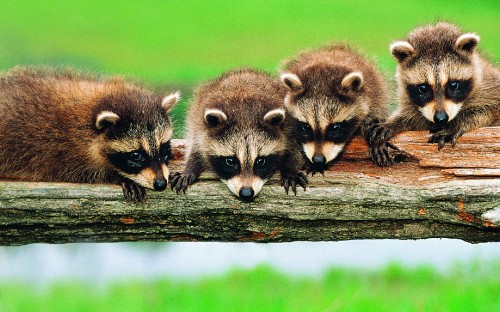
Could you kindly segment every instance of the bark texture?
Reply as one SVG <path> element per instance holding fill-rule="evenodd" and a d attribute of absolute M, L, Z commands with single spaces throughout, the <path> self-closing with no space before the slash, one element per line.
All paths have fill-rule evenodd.
<path fill-rule="evenodd" d="M 455 149 L 448 145 L 438 152 L 436 144 L 427 144 L 428 134 L 424 132 L 405 132 L 392 140 L 406 160 L 386 168 L 375 167 L 368 159 L 367 148 L 361 138 L 355 138 L 348 147 L 341 160 L 322 176 L 309 177 L 310 183 L 306 191 L 299 190 L 296 196 L 286 194 L 276 179 L 267 184 L 253 203 L 240 202 L 210 173 L 206 174 L 184 194 L 177 195 L 169 190 L 159 193 L 149 191 L 146 204 L 125 203 L 119 186 L 57 183 L 40 183 L 2 180 L 0 184 L 0 245 L 17 245 L 42 242 L 49 243 L 140 241 L 232 241 L 275 242 L 298 241 L 332 241 L 356 239 L 415 239 L 436 237 L 461 239 L 470 242 L 500 242 L 500 127 L 479 129 L 466 134 L 459 139 Z M 181 170 L 185 141 L 177 139 L 173 144 L 175 158 L 171 165 L 173 171 Z"/>

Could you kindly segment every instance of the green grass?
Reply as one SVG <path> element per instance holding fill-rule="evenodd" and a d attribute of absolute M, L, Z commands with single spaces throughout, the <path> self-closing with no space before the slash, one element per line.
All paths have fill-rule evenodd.
<path fill-rule="evenodd" d="M 62 282 L 53 284 L 45 289 L 36 288 L 21 284 L 0 285 L 0 312 L 21 311 L 184 311 L 351 311 L 497 311 L 500 306 L 500 266 L 498 261 L 490 263 L 480 263 L 464 266 L 457 266 L 447 274 L 442 274 L 427 266 L 408 268 L 393 264 L 379 271 L 344 269 L 332 269 L 320 278 L 291 277 L 280 273 L 268 267 L 258 267 L 249 271 L 235 270 L 221 276 L 182 281 L 163 278 L 152 281 L 140 281 L 114 282 L 102 287 L 96 287 L 76 282 Z"/>
<path fill-rule="evenodd" d="M 185 99 L 173 114 L 178 123 L 176 135 L 182 133 L 185 106 L 194 85 L 218 75 L 225 70 L 240 66 L 250 66 L 274 72 L 281 61 L 306 48 L 317 47 L 332 41 L 347 41 L 360 47 L 367 55 L 376 59 L 381 67 L 389 73 L 394 72 L 395 62 L 388 53 L 388 46 L 391 41 L 402 38 L 417 25 L 434 22 L 440 19 L 457 23 L 468 31 L 474 31 L 481 35 L 480 48 L 494 60 L 499 60 L 500 42 L 498 38 L 500 4 L 498 0 L 480 1 L 458 0 L 453 1 L 419 0 L 396 1 L 388 0 L 331 1 L 327 0 L 277 0 L 273 1 L 255 0 L 173 0 L 169 1 L 157 0 L 144 1 L 128 0 L 100 1 L 94 0 L 78 1 L 56 0 L 1 0 L 0 5 L 0 71 L 18 64 L 66 65 L 111 74 L 120 74 L 144 80 L 165 92 L 180 88 L 184 91 Z"/>

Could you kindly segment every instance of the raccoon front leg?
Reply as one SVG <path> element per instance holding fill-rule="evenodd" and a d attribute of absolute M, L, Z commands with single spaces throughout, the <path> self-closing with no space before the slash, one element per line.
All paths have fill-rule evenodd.
<path fill-rule="evenodd" d="M 122 179 L 121 184 L 124 196 L 127 201 L 131 201 L 135 202 L 140 203 L 144 202 L 146 198 L 146 192 L 145 188 L 132 181 L 127 179 Z"/>
<path fill-rule="evenodd" d="M 452 147 L 456 147 L 457 139 L 460 137 L 466 132 L 485 126 L 491 125 L 492 119 L 492 112 L 483 108 L 482 110 L 475 110 L 471 109 L 463 111 L 445 127 L 431 127 L 429 131 L 432 134 L 427 143 L 438 143 L 438 150 L 441 150 L 447 142 L 450 142 Z"/>
<path fill-rule="evenodd" d="M 181 190 L 185 193 L 189 185 L 192 185 L 196 181 L 203 171 L 205 167 L 204 163 L 203 158 L 199 152 L 193 151 L 190 155 L 187 162 L 186 167 L 182 173 L 178 172 L 175 173 L 170 176 L 171 184 L 171 190 L 175 190 L 178 195 Z"/>
<path fill-rule="evenodd" d="M 398 150 L 395 146 L 388 141 L 396 134 L 405 131 L 410 130 L 417 120 L 413 120 L 397 115 L 386 122 L 382 123 L 374 122 L 362 132 L 364 132 L 365 139 L 369 147 L 369 155 L 373 163 L 379 166 L 387 166 L 393 164 L 395 156 L 392 154 L 391 150 Z"/>
<path fill-rule="evenodd" d="M 281 179 L 281 184 L 284 188 L 288 195 L 290 186 L 295 196 L 296 195 L 297 189 L 297 184 L 301 186 L 305 192 L 308 181 L 307 176 L 299 170 L 302 168 L 304 161 L 301 154 L 292 154 L 284 157 L 282 168 L 280 169 Z"/>

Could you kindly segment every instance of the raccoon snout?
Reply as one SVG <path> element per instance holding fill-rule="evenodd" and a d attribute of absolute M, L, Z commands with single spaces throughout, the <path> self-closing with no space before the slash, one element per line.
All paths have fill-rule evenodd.
<path fill-rule="evenodd" d="M 155 178 L 153 183 L 153 187 L 155 191 L 162 191 L 166 189 L 167 185 L 167 181 L 163 178 L 159 179 L 160 178 Z"/>
<path fill-rule="evenodd" d="M 313 164 L 318 166 L 322 166 L 325 165 L 326 161 L 326 160 L 325 156 L 321 155 L 314 155 L 312 159 Z"/>
<path fill-rule="evenodd" d="M 449 118 L 448 114 L 445 112 L 436 112 L 433 117 L 434 122 L 438 125 L 444 125 L 448 122 Z"/>
<path fill-rule="evenodd" d="M 242 200 L 247 201 L 252 201 L 254 196 L 254 192 L 252 188 L 242 187 L 239 192 L 239 196 Z"/>

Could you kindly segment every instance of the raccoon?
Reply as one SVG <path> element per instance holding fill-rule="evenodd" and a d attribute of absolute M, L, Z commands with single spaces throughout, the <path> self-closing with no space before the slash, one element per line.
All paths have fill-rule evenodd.
<path fill-rule="evenodd" d="M 440 22 L 434 25 L 429 25 L 417 28 L 410 33 L 406 41 L 396 41 L 390 45 L 390 52 L 398 62 L 396 76 L 398 84 L 398 96 L 399 106 L 396 112 L 385 122 L 373 129 L 369 142 L 377 149 L 381 151 L 377 163 L 381 165 L 388 165 L 394 162 L 388 148 L 388 141 L 397 133 L 409 130 L 429 130 L 432 134 L 428 143 L 437 143 L 439 151 L 448 141 L 454 147 L 458 138 L 467 131 L 480 127 L 500 125 L 500 71 L 482 58 L 476 50 L 480 37 L 473 33 L 464 33 L 456 26 L 448 23 Z"/>
<path fill-rule="evenodd" d="M 185 191 L 189 185 L 193 184 L 204 170 L 211 169 L 226 184 L 230 191 L 244 201 L 252 201 L 261 190 L 264 184 L 276 171 L 280 171 L 283 185 L 287 193 L 291 185 L 295 194 L 297 184 L 306 189 L 307 177 L 299 171 L 302 164 L 291 152 L 295 149 L 293 140 L 289 140 L 292 129 L 283 106 L 283 99 L 285 92 L 278 81 L 267 74 L 256 70 L 244 68 L 226 72 L 220 77 L 198 88 L 187 116 L 187 137 L 191 144 L 187 152 L 186 168 L 182 173 L 176 172 L 171 179 L 171 188 L 177 192 Z"/>
<path fill-rule="evenodd" d="M 169 171 L 167 167 L 171 152 L 170 141 L 173 131 L 169 113 L 181 95 L 177 92 L 163 97 L 157 96 L 139 86 L 126 82 L 120 78 L 101 78 L 67 69 L 27 67 L 16 67 L 0 76 L 0 175 L 32 181 L 88 183 L 115 183 L 121 185 L 126 199 L 138 202 L 145 201 L 145 188 L 161 191 L 167 187 Z"/>
<path fill-rule="evenodd" d="M 374 123 L 384 121 L 388 115 L 388 86 L 383 75 L 379 73 L 374 63 L 368 60 L 352 48 L 344 44 L 328 45 L 319 49 L 301 53 L 297 58 L 286 61 L 282 66 L 280 79 L 288 91 L 285 100 L 285 107 L 295 119 L 295 135 L 301 143 L 301 151 L 305 157 L 307 172 L 322 173 L 331 166 L 334 161 L 339 158 L 345 147 L 354 134 L 358 132 L 367 137 L 368 131 Z"/>

